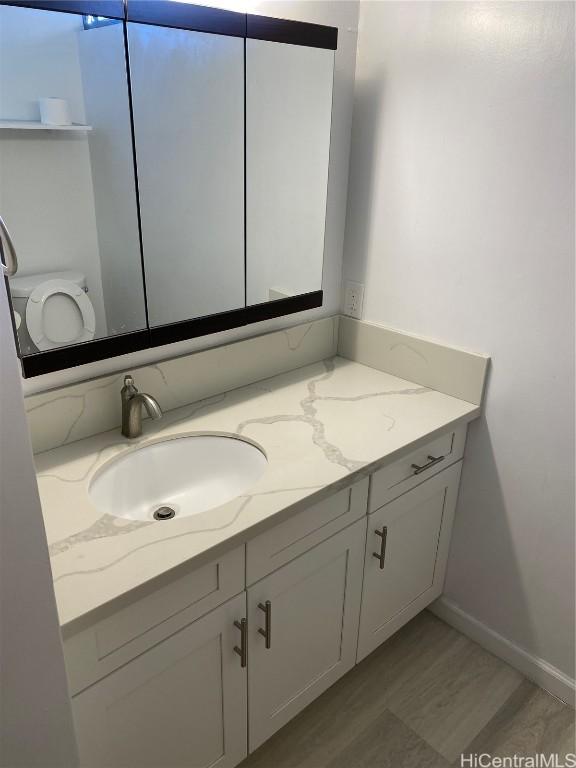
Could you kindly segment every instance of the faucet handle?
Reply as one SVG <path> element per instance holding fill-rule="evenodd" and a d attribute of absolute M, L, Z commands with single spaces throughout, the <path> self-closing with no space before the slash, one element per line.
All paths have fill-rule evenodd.
<path fill-rule="evenodd" d="M 124 386 L 121 393 L 132 395 L 139 391 L 134 384 L 134 380 L 131 374 L 127 374 L 124 378 Z"/>

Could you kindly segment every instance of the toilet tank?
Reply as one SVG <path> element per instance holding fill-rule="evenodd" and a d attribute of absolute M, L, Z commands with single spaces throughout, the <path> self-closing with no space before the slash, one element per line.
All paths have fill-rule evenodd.
<path fill-rule="evenodd" d="M 64 271 L 52 272 L 13 277 L 9 279 L 10 292 L 13 298 L 28 298 L 34 289 L 39 285 L 49 280 L 59 279 L 73 282 L 87 292 L 86 278 L 84 274 L 77 271 L 70 270 Z"/>

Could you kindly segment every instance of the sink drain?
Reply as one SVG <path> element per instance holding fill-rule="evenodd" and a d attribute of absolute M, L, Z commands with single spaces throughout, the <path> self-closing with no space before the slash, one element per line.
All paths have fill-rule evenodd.
<path fill-rule="evenodd" d="M 167 520 L 172 518 L 176 515 L 175 510 L 167 506 L 162 506 L 157 509 L 153 514 L 154 519 L 159 520 Z"/>

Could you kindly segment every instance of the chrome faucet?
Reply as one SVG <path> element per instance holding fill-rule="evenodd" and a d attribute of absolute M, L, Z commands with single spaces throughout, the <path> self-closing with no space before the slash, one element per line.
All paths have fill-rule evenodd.
<path fill-rule="evenodd" d="M 122 434 L 126 437 L 131 439 L 138 437 L 142 434 L 142 406 L 144 406 L 149 416 L 155 420 L 160 419 L 162 415 L 162 411 L 156 399 L 149 395 L 144 393 L 140 393 L 134 384 L 133 376 L 127 374 L 124 379 L 124 385 L 121 391 L 122 413 Z"/>

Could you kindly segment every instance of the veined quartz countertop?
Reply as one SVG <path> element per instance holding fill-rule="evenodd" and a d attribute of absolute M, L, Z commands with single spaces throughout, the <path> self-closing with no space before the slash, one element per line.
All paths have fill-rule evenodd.
<path fill-rule="evenodd" d="M 143 437 L 132 441 L 121 436 L 119 428 L 36 455 L 37 473 L 61 625 L 69 633 L 86 620 L 125 604 L 127 593 L 176 568 L 211 557 L 244 542 L 267 527 L 363 477 L 436 434 L 478 417 L 480 407 L 360 364 L 336 357 L 167 412 L 159 422 L 145 421 Z M 104 514 L 95 508 L 88 495 L 89 482 L 97 470 L 115 456 L 159 439 L 213 431 L 247 437 L 263 448 L 269 463 L 262 477 L 248 493 L 200 515 L 160 522 L 132 521 Z"/>

